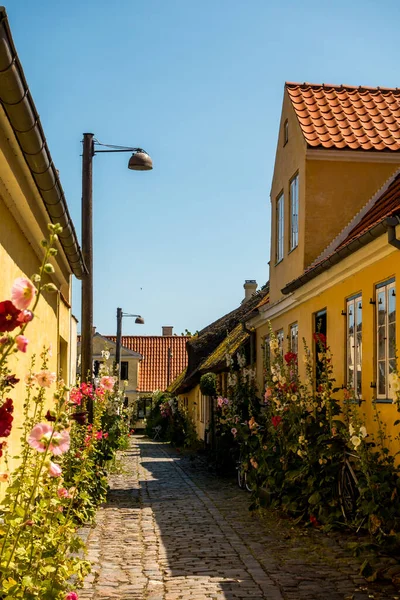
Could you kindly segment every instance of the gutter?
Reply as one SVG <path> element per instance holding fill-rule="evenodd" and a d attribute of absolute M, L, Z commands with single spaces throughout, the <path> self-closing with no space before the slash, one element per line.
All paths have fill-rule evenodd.
<path fill-rule="evenodd" d="M 356 238 L 347 245 L 340 249 L 304 274 L 299 277 L 282 288 L 281 292 L 286 295 L 298 289 L 303 285 L 327 270 L 332 266 L 338 263 L 343 259 L 352 254 L 375 239 L 388 232 L 388 243 L 400 250 L 400 241 L 396 237 L 396 227 L 400 222 L 400 218 L 398 214 L 385 219 L 357 238 Z"/>
<path fill-rule="evenodd" d="M 73 274 L 80 280 L 87 272 L 74 226 L 69 213 L 65 197 L 57 171 L 53 163 L 39 117 L 25 78 L 23 70 L 14 45 L 5 7 L 0 7 L 0 102 L 6 114 L 46 209 L 52 223 L 58 223 L 63 227 L 63 231 L 58 237 Z"/>

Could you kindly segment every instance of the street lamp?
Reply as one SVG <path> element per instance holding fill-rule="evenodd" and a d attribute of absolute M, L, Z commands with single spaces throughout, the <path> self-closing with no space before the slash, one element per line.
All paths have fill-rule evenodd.
<path fill-rule="evenodd" d="M 151 170 L 153 167 L 151 158 L 143 149 L 139 148 L 109 145 L 100 143 L 92 133 L 83 133 L 82 188 L 82 252 L 87 272 L 82 278 L 81 339 L 81 375 L 82 381 L 92 381 L 93 357 L 93 337 L 92 333 L 93 327 L 93 230 L 92 187 L 93 159 L 94 155 L 99 153 L 132 152 L 128 165 L 129 170 L 144 171 Z"/>
<path fill-rule="evenodd" d="M 120 377 L 121 350 L 122 330 L 122 317 L 136 317 L 135 322 L 137 324 L 144 324 L 144 319 L 140 315 L 125 313 L 122 310 L 122 308 L 117 308 L 117 330 L 116 343 L 115 366 L 116 373 L 119 383 Z"/>

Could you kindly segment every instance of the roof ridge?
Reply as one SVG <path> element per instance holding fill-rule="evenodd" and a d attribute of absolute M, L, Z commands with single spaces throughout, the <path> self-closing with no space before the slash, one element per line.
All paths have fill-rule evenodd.
<path fill-rule="evenodd" d="M 360 85 L 356 86 L 347 84 L 335 84 L 321 83 L 301 82 L 297 82 L 285 81 L 285 87 L 319 88 L 327 89 L 354 90 L 377 91 L 389 91 L 393 92 L 396 91 L 400 93 L 400 88 L 396 87 L 370 86 Z"/>
<path fill-rule="evenodd" d="M 344 241 L 355 226 L 358 225 L 367 212 L 372 208 L 379 199 L 387 190 L 393 182 L 400 174 L 400 168 L 398 168 L 385 182 L 347 224 L 341 231 L 322 252 L 306 269 L 306 270 L 311 268 L 326 258 Z"/>

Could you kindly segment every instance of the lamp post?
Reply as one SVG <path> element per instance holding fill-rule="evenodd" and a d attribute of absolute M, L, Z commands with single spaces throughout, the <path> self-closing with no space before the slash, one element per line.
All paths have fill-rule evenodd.
<path fill-rule="evenodd" d="M 92 191 L 93 157 L 99 153 L 132 152 L 128 165 L 129 170 L 144 171 L 153 169 L 151 157 L 141 148 L 108 145 L 102 144 L 94 138 L 94 133 L 83 133 L 82 187 L 82 252 L 87 271 L 82 280 L 81 339 L 81 375 L 82 381 L 92 382 L 93 356 L 93 338 L 92 334 L 93 326 L 93 224 Z M 107 149 L 97 149 L 101 147 Z"/>
<path fill-rule="evenodd" d="M 137 324 L 144 324 L 144 319 L 140 315 L 125 313 L 123 313 L 122 308 L 117 308 L 117 326 L 116 345 L 115 364 L 115 368 L 116 374 L 118 378 L 118 383 L 120 379 L 121 355 L 122 326 L 122 317 L 136 317 L 135 322 Z"/>

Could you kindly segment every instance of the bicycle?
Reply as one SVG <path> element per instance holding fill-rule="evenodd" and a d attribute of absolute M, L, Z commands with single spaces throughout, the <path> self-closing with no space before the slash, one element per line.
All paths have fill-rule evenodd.
<path fill-rule="evenodd" d="M 357 503 L 360 496 L 360 491 L 358 479 L 350 459 L 354 459 L 359 461 L 359 456 L 345 448 L 344 447 L 343 456 L 343 462 L 339 470 L 337 486 L 339 504 L 343 515 L 346 521 L 350 521 L 356 515 L 357 509 Z"/>
<path fill-rule="evenodd" d="M 241 455 L 236 463 L 237 477 L 238 484 L 239 488 L 243 490 L 245 489 L 249 492 L 253 491 L 251 486 L 248 482 L 248 465 Z"/>

